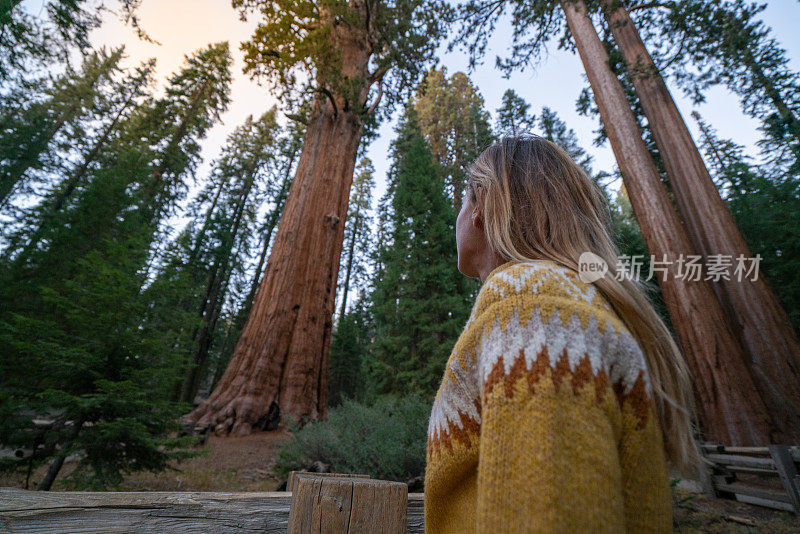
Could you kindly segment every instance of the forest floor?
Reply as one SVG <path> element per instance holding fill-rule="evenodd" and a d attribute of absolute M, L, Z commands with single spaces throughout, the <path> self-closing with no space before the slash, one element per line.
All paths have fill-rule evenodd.
<path fill-rule="evenodd" d="M 274 472 L 274 464 L 280 445 L 291 436 L 287 432 L 279 431 L 263 432 L 240 438 L 219 438 L 211 435 L 205 445 L 198 448 L 200 455 L 175 464 L 173 470 L 158 474 L 142 473 L 127 476 L 119 489 L 123 491 L 220 491 L 233 492 L 274 491 L 282 481 Z M 717 533 L 767 533 L 784 534 L 800 532 L 800 519 L 788 513 L 722 499 L 717 499 L 685 489 L 675 489 L 674 494 L 674 509 L 675 531 L 682 534 Z M 24 487 L 24 476 L 1 474 L 0 486 Z M 44 474 L 44 468 L 32 476 L 30 480 L 40 480 Z M 67 490 L 62 481 L 56 481 L 54 490 Z M 65 475 L 71 466 L 66 464 Z"/>

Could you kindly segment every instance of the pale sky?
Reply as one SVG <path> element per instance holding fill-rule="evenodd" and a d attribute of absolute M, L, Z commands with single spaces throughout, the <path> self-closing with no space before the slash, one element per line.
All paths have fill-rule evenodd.
<path fill-rule="evenodd" d="M 171 73 L 180 68 L 184 55 L 213 42 L 229 40 L 234 57 L 233 80 L 230 109 L 223 115 L 223 122 L 212 129 L 203 144 L 204 163 L 199 174 L 200 180 L 229 133 L 250 114 L 258 116 L 277 101 L 242 72 L 242 57 L 238 43 L 248 39 L 255 25 L 254 17 L 243 23 L 228 0 L 143 0 L 139 13 L 142 26 L 160 45 L 140 41 L 133 30 L 110 14 L 101 28 L 92 33 L 91 40 L 95 46 L 126 44 L 127 64 L 131 66 L 148 57 L 158 58 L 157 79 L 161 82 Z M 495 54 L 505 55 L 503 50 L 510 41 L 510 26 L 500 24 L 492 40 L 484 64 L 469 76 L 480 90 L 493 117 L 505 90 L 511 88 L 532 104 L 532 110 L 537 113 L 542 106 L 549 106 L 576 131 L 580 142 L 595 158 L 595 170 L 612 170 L 614 166 L 613 154 L 607 144 L 600 148 L 592 146 L 596 120 L 580 116 L 575 110 L 575 102 L 584 85 L 583 68 L 577 55 L 553 49 L 538 68 L 515 73 L 507 80 L 494 67 Z M 758 139 L 757 122 L 741 113 L 738 98 L 720 87 L 707 92 L 707 102 L 695 107 L 675 88 L 673 94 L 697 141 L 697 128 L 690 114 L 695 109 L 722 135 L 751 148 Z M 800 33 L 796 30 L 800 15 L 800 3 L 795 0 L 773 0 L 762 16 L 788 53 L 795 71 L 800 70 Z M 379 138 L 370 145 L 368 154 L 375 164 L 377 188 L 374 198 L 379 198 L 385 190 L 385 178 L 390 162 L 387 148 L 394 135 L 394 122 L 382 124 Z M 450 73 L 468 68 L 465 56 L 459 52 L 447 53 L 443 45 L 439 57 Z M 35 13 L 42 0 L 26 0 L 27 8 Z"/>

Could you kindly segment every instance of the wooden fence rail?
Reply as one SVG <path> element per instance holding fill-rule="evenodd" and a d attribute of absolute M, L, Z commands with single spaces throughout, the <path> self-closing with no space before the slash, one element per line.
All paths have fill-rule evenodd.
<path fill-rule="evenodd" d="M 292 493 L 286 492 L 238 493 L 184 492 L 41 492 L 12 489 L 0 489 L 0 533 L 141 533 L 177 532 L 181 534 L 206 533 L 287 533 Z M 408 494 L 408 505 L 406 519 L 406 533 L 424 533 L 423 494 Z"/>
<path fill-rule="evenodd" d="M 800 462 L 800 447 L 773 445 L 766 447 L 736 447 L 707 443 L 702 445 L 703 454 L 708 462 L 708 476 L 705 481 L 706 491 L 717 497 L 726 498 L 757 505 L 794 512 L 800 515 L 800 477 L 798 473 Z"/>

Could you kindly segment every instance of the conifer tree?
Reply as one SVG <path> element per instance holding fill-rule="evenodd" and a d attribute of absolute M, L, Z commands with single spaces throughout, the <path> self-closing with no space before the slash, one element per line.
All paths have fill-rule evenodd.
<path fill-rule="evenodd" d="M 734 0 L 715 1 L 703 0 L 682 0 L 670 4 L 668 9 L 643 10 L 640 23 L 652 37 L 647 41 L 655 46 L 663 64 L 668 65 L 676 81 L 696 100 L 702 100 L 708 87 L 715 84 L 723 84 L 732 92 L 740 97 L 742 108 L 748 114 L 762 121 L 762 128 L 766 136 L 764 145 L 768 152 L 785 170 L 794 169 L 795 173 L 800 172 L 800 101 L 797 88 L 800 83 L 800 75 L 791 69 L 788 56 L 759 16 L 768 4 Z M 682 58 L 691 58 L 689 62 L 675 60 L 676 51 L 658 51 L 658 43 L 681 42 Z"/>
<path fill-rule="evenodd" d="M 627 9 L 618 2 L 611 0 L 600 0 L 601 9 L 628 68 L 633 85 L 649 123 L 669 177 L 673 195 L 694 248 L 707 259 L 721 254 L 732 259 L 753 257 L 728 208 L 715 187 L 697 147 L 660 73 L 648 51 Z M 800 375 L 800 342 L 786 314 L 762 274 L 758 277 L 723 277 L 711 285 L 736 333 L 745 352 L 748 366 L 760 394 L 772 414 L 782 414 L 774 418 L 771 440 L 792 442 L 800 438 L 800 391 L 795 387 Z"/>
<path fill-rule="evenodd" d="M 464 73 L 458 71 L 448 78 L 446 68 L 434 69 L 428 72 L 423 82 L 419 87 L 414 101 L 420 128 L 441 170 L 453 200 L 453 207 L 456 212 L 460 211 L 462 189 L 466 181 L 468 167 L 477 157 L 494 140 L 489 121 L 489 113 L 484 108 L 484 101 L 478 90 Z"/>
<path fill-rule="evenodd" d="M 12 115 L 4 115 L 0 121 L 3 128 L 0 137 L 0 205 L 6 203 L 13 190 L 23 187 L 26 176 L 30 176 L 30 172 L 42 168 L 48 158 L 57 157 L 56 139 L 65 129 L 71 126 L 85 113 L 95 111 L 103 86 L 111 82 L 113 76 L 118 70 L 124 49 L 120 47 L 109 52 L 104 49 L 87 55 L 79 71 L 68 70 L 64 75 L 57 78 L 51 87 L 47 89 L 44 100 L 31 100 L 21 109 Z"/>
<path fill-rule="evenodd" d="M 365 289 L 363 285 L 367 275 L 366 266 L 372 241 L 370 212 L 374 185 L 374 168 L 371 161 L 367 158 L 362 158 L 357 166 L 352 188 L 344 241 L 344 254 L 340 269 L 344 274 L 340 278 L 341 282 L 339 316 L 343 318 L 347 310 L 348 293 L 355 287 Z"/>
<path fill-rule="evenodd" d="M 9 237 L 3 254 L 7 259 L 12 257 L 15 264 L 23 263 L 38 246 L 49 228 L 60 223 L 59 219 L 72 204 L 75 198 L 85 185 L 92 172 L 98 168 L 98 164 L 120 134 L 122 126 L 142 103 L 152 85 L 152 74 L 156 61 L 152 58 L 124 75 L 121 80 L 112 82 L 99 96 L 100 102 L 90 120 L 91 127 L 81 129 L 82 139 L 72 139 L 71 151 L 79 153 L 74 165 L 61 161 L 52 170 L 60 179 L 53 183 L 40 203 L 20 216 L 19 229 Z"/>
<path fill-rule="evenodd" d="M 336 406 L 341 404 L 344 399 L 351 398 L 357 399 L 368 392 L 367 377 L 365 372 L 366 362 L 370 354 L 370 340 L 373 330 L 371 324 L 370 309 L 370 303 L 360 297 L 346 314 L 340 315 L 332 335 L 329 372 L 330 378 L 329 406 Z M 366 295 L 362 292 L 361 297 Z"/>
<path fill-rule="evenodd" d="M 2 390 L 17 417 L 1 423 L 0 442 L 36 450 L 32 463 L 50 462 L 48 472 L 38 487 L 49 490 L 69 454 L 78 454 L 81 459 L 70 479 L 81 486 L 102 487 L 119 483 L 123 472 L 145 469 L 158 470 L 165 468 L 180 440 L 166 438 L 173 430 L 182 407 L 168 400 L 177 362 L 170 337 L 142 335 L 142 319 L 149 310 L 142 295 L 161 217 L 172 210 L 198 158 L 199 141 L 227 103 L 230 60 L 226 44 L 211 46 L 187 59 L 187 67 L 170 79 L 164 98 L 144 103 L 128 117 L 114 141 L 104 150 L 80 194 L 65 212 L 64 224 L 51 227 L 43 241 L 48 245 L 38 248 L 24 263 L 4 272 L 0 292 L 0 338 Z M 50 419 L 50 429 L 41 434 L 32 422 L 38 418 Z"/>
<path fill-rule="evenodd" d="M 535 115 L 529 112 L 531 105 L 522 98 L 512 89 L 508 89 L 503 94 L 501 107 L 496 110 L 497 117 L 495 129 L 500 137 L 507 136 L 516 136 L 521 134 L 528 133 L 534 128 L 536 118 Z"/>
<path fill-rule="evenodd" d="M 306 135 L 292 184 L 259 289 L 229 365 L 210 397 L 186 418 L 202 427 L 213 427 L 218 434 L 246 435 L 277 406 L 280 412 L 299 419 L 324 417 L 327 406 L 327 370 L 333 311 L 346 214 L 356 155 L 365 127 L 371 128 L 398 102 L 404 100 L 434 52 L 441 34 L 443 2 L 436 0 L 364 0 L 324 2 L 275 2 L 271 0 L 235 0 L 233 5 L 247 12 L 256 12 L 262 18 L 250 41 L 244 44 L 246 70 L 255 77 L 266 80 L 285 101 L 313 100 L 306 122 Z"/>
<path fill-rule="evenodd" d="M 209 352 L 213 335 L 225 298 L 223 289 L 230 277 L 238 259 L 234 254 L 234 248 L 240 244 L 247 245 L 247 237 L 254 230 L 257 196 L 253 190 L 258 176 L 267 174 L 264 169 L 274 161 L 272 156 L 277 135 L 276 109 L 274 108 L 254 122 L 250 116 L 241 128 L 233 133 L 215 170 L 225 180 L 234 182 L 217 210 L 212 233 L 214 243 L 210 259 L 201 262 L 209 267 L 203 281 L 204 288 L 199 304 L 199 314 L 202 324 L 195 337 L 193 361 L 184 385 L 181 400 L 190 402 L 196 394 Z"/>
<path fill-rule="evenodd" d="M 762 268 L 770 274 L 771 286 L 789 315 L 795 329 L 800 330 L 800 282 L 796 275 L 800 266 L 800 222 L 796 216 L 800 211 L 800 198 L 797 193 L 800 188 L 800 178 L 775 171 L 772 164 L 758 165 L 745 155 L 743 147 L 728 139 L 721 139 L 713 128 L 709 125 L 695 112 L 693 115 L 699 124 L 702 135 L 702 147 L 717 185 L 753 253 L 760 255 Z"/>
<path fill-rule="evenodd" d="M 454 235 L 455 216 L 436 162 L 418 124 L 414 108 L 409 108 L 399 126 L 392 150 L 393 161 L 390 178 L 389 234 L 379 247 L 380 267 L 375 273 L 373 304 L 375 339 L 369 364 L 371 380 L 378 393 L 416 393 L 432 396 L 439 384 L 448 355 L 468 316 L 473 295 L 465 289 L 475 285 L 458 272 Z"/>

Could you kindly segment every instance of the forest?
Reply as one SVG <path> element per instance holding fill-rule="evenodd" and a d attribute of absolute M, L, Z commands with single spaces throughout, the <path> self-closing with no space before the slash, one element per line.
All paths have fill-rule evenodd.
<path fill-rule="evenodd" d="M 124 47 L 94 46 L 92 34 L 113 18 L 146 42 L 155 41 L 140 13 L 148 0 L 0 1 L 0 478 L 29 489 L 115 489 L 137 472 L 167 473 L 199 455 L 208 436 L 226 439 L 279 430 L 288 435 L 275 456 L 276 477 L 321 461 L 331 470 L 421 484 L 429 412 L 454 344 L 464 327 L 481 284 L 457 271 L 455 224 L 470 166 L 484 149 L 505 136 L 536 134 L 561 146 L 604 191 L 620 257 L 642 257 L 644 274 L 662 254 L 760 258 L 758 280 L 647 281 L 650 297 L 670 327 L 693 374 L 700 435 L 730 445 L 800 444 L 800 144 L 800 76 L 795 61 L 762 17 L 767 3 L 744 0 L 674 0 L 650 3 L 625 0 L 358 0 L 309 1 L 233 0 L 225 7 L 254 23 L 252 33 L 185 52 L 184 64 L 167 76 L 157 75 L 156 58 L 131 62 Z M 444 50 L 460 50 L 473 66 L 495 59 L 498 85 L 506 74 L 535 71 L 554 49 L 580 57 L 583 87 L 574 87 L 576 112 L 594 123 L 593 139 L 582 138 L 546 101 L 531 102 L 510 86 L 491 110 L 470 70 L 453 70 L 438 60 Z M 699 105 L 722 89 L 757 128 L 755 146 L 742 146 L 696 111 L 682 116 L 674 96 Z M 275 99 L 230 128 L 221 149 L 205 160 L 203 148 L 231 105 L 232 84 L 240 69 Z M 384 177 L 370 148 L 392 124 Z M 616 164 L 602 169 L 592 151 L 611 146 Z M 488 46 L 500 31 L 511 32 L 502 51 Z M 233 51 L 241 51 L 244 65 L 234 65 Z"/>

